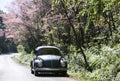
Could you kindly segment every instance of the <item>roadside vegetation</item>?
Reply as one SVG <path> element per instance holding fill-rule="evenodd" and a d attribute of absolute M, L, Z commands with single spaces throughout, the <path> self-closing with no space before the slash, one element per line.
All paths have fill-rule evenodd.
<path fill-rule="evenodd" d="M 34 55 L 34 50 L 37 46 L 46 45 L 53 45 L 58 47 L 62 50 L 63 54 L 68 62 L 68 73 L 73 77 L 81 81 L 81 79 L 87 81 L 120 81 L 120 1 L 118 0 L 29 0 L 31 1 L 25 0 L 16 0 L 14 3 L 14 9 L 10 7 L 11 11 L 10 14 L 6 14 L 2 15 L 3 19 L 4 19 L 4 23 L 8 29 L 14 29 L 16 43 L 18 46 L 17 48 L 20 53 L 20 55 L 15 57 L 20 61 L 20 62 L 29 65 L 31 57 Z"/>
<path fill-rule="evenodd" d="M 69 73 L 70 77 L 72 77 L 78 80 L 83 81 L 119 81 L 120 79 L 120 44 L 118 44 L 113 47 L 108 46 L 104 45 L 103 44 L 101 48 L 100 48 L 96 46 L 97 47 L 92 47 L 88 49 L 87 49 L 84 51 L 86 54 L 88 61 L 90 65 L 93 70 L 92 72 L 89 71 L 84 68 L 85 67 L 84 60 L 85 59 L 83 59 L 81 54 L 77 53 L 78 51 L 75 46 L 71 46 L 72 50 L 71 48 L 69 54 L 65 56 L 67 61 L 68 61 L 68 75 Z M 33 55 L 33 53 L 29 54 L 26 54 L 24 50 L 22 50 L 18 52 L 22 55 L 16 56 L 14 57 L 21 63 L 29 66 L 30 61 Z M 19 46 L 17 47 L 21 47 L 23 46 Z M 19 50 L 22 48 L 17 49 Z"/>

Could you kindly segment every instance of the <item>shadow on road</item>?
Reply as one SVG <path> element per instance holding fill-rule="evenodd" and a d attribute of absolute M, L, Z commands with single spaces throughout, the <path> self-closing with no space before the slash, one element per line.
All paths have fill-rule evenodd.
<path fill-rule="evenodd" d="M 36 77 L 69 77 L 68 73 L 67 75 L 57 74 L 56 74 L 40 74 Z"/>

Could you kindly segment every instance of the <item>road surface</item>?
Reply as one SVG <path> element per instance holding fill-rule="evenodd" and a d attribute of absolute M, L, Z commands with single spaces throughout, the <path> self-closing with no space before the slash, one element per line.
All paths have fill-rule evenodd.
<path fill-rule="evenodd" d="M 18 63 L 11 59 L 11 57 L 15 54 L 11 54 L 7 55 L 0 55 L 0 81 L 75 81 L 75 80 L 68 77 L 58 76 L 53 75 L 55 76 L 52 76 L 51 75 L 39 76 L 37 77 L 30 73 L 30 68 L 22 65 Z"/>

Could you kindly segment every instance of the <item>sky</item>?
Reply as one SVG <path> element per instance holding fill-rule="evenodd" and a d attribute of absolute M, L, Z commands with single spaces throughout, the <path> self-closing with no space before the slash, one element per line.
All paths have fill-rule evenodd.
<path fill-rule="evenodd" d="M 4 12 L 8 12 L 7 8 L 13 0 L 0 0 L 0 10 L 3 10 Z"/>

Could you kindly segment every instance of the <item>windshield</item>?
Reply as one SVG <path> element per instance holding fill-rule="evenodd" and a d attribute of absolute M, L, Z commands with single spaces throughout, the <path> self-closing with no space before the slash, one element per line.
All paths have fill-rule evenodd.
<path fill-rule="evenodd" d="M 60 51 L 58 49 L 52 48 L 42 48 L 41 50 L 40 48 L 38 55 L 61 55 Z"/>

